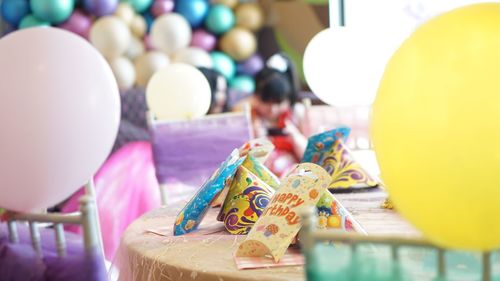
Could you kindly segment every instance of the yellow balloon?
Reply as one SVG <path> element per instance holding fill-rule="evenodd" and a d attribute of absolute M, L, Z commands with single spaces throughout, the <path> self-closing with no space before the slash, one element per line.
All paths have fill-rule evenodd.
<path fill-rule="evenodd" d="M 230 56 L 237 61 L 241 61 L 247 59 L 256 52 L 257 46 L 257 41 L 253 33 L 244 28 L 239 27 L 235 27 L 228 32 L 221 38 L 220 43 L 220 48 L 226 53 Z"/>
<path fill-rule="evenodd" d="M 211 3 L 212 4 L 221 4 L 227 6 L 231 8 L 234 8 L 239 2 L 239 0 L 212 0 Z"/>
<path fill-rule="evenodd" d="M 422 25 L 406 40 L 387 65 L 373 108 L 373 139 L 383 178 L 397 210 L 435 243 L 450 248 L 489 250 L 500 247 L 500 225 L 497 220 L 500 215 L 500 125 L 500 81 L 499 77 L 500 55 L 500 4 L 478 4 L 457 9 L 439 16 Z"/>
<path fill-rule="evenodd" d="M 236 9 L 235 14 L 237 21 L 237 25 L 246 28 L 250 30 L 255 31 L 259 30 L 262 26 L 264 22 L 264 15 L 262 10 L 258 4 L 254 3 L 244 3 L 239 5 Z"/>

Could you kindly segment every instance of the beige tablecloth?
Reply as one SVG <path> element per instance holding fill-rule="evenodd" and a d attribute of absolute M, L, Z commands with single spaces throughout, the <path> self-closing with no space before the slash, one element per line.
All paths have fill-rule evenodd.
<path fill-rule="evenodd" d="M 262 269 L 238 270 L 233 259 L 234 252 L 238 244 L 244 237 L 225 234 L 222 230 L 222 224 L 214 219 L 219 209 L 211 209 L 200 226 L 200 231 L 214 233 L 200 236 L 171 236 L 175 218 L 183 204 L 162 208 L 152 211 L 143 216 L 128 227 L 122 239 L 115 263 L 120 271 L 120 280 L 129 281 L 191 280 L 202 281 L 225 281 L 256 280 L 283 281 L 306 280 L 302 266 Z"/>
<path fill-rule="evenodd" d="M 175 217 L 184 204 L 180 204 L 158 209 L 146 214 L 129 226 L 122 239 L 115 263 L 120 270 L 120 280 L 130 281 L 135 280 L 153 281 L 168 280 L 203 280 L 226 281 L 249 280 L 271 281 L 278 280 L 288 281 L 305 280 L 303 266 L 261 269 L 238 270 L 233 259 L 233 254 L 238 244 L 244 237 L 228 235 L 222 229 L 222 224 L 215 219 L 218 209 L 211 209 L 200 226 L 200 231 L 213 233 L 208 235 L 199 236 L 183 236 L 173 237 L 172 233 Z M 392 234 L 406 236 L 420 236 L 420 233 L 393 211 L 379 208 L 386 197 L 386 193 L 378 188 L 368 192 L 335 195 L 344 206 L 352 213 L 353 217 L 364 229 L 369 234 Z M 147 231 L 158 232 L 156 234 Z"/>

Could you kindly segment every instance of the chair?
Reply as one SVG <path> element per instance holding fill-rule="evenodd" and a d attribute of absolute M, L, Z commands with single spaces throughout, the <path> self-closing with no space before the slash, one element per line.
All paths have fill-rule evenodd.
<path fill-rule="evenodd" d="M 162 205 L 171 204 L 176 200 L 188 199 L 218 167 L 234 149 L 239 147 L 252 138 L 252 134 L 249 108 L 242 112 L 209 115 L 199 119 L 176 121 L 156 121 L 150 114 L 148 120 L 152 141 L 153 158 L 156 170 L 156 176 L 159 183 L 162 201 Z"/>
<path fill-rule="evenodd" d="M 492 274 L 493 261 L 497 260 L 492 252 L 478 253 L 451 251 L 437 247 L 423 239 L 384 235 L 374 236 L 328 230 L 316 229 L 314 210 L 310 210 L 302 216 L 303 226 L 300 235 L 302 251 L 306 259 L 306 273 L 308 281 L 329 280 L 436 280 L 444 281 L 449 280 L 476 280 L 489 281 L 494 280 Z"/>
<path fill-rule="evenodd" d="M 0 260 L 4 260 L 0 265 L 1 276 L 7 280 L 81 280 L 102 281 L 107 280 L 107 276 L 104 261 L 98 221 L 90 183 L 87 188 L 90 192 L 80 198 L 80 211 L 71 214 L 51 213 L 27 213 L 7 212 L 7 223 L 8 241 L 0 241 Z M 63 224 L 81 225 L 83 229 L 83 242 L 81 237 L 64 232 Z M 19 269 L 20 266 L 27 268 L 28 272 Z M 28 279 L 37 276 L 44 279 Z M 19 224 L 25 222 L 29 225 L 27 230 L 25 224 Z"/>

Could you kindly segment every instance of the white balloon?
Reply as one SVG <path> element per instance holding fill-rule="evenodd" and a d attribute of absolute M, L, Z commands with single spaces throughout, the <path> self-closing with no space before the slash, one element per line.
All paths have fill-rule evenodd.
<path fill-rule="evenodd" d="M 212 59 L 208 53 L 201 48 L 193 47 L 189 47 L 176 52 L 172 57 L 172 62 L 184 63 L 192 65 L 196 67 L 200 67 L 211 68 L 213 67 L 213 63 Z"/>
<path fill-rule="evenodd" d="M 211 92 L 209 84 L 206 78 L 199 70 L 192 66 L 180 63 L 174 63 L 164 69 L 157 72 L 150 80 L 146 89 L 146 100 L 149 108 L 158 120 L 178 120 L 196 118 L 203 116 L 208 112 L 211 100 Z"/>
<path fill-rule="evenodd" d="M 154 51 L 150 51 L 138 57 L 135 61 L 136 79 L 137 85 L 142 87 L 146 87 L 151 77 L 158 71 L 165 68 L 170 64 L 170 60 L 168 56 L 162 52 Z"/>
<path fill-rule="evenodd" d="M 96 21 L 91 28 L 90 33 L 90 40 L 91 42 L 99 52 L 107 58 L 111 58 L 118 57 L 124 54 L 130 44 L 131 34 L 129 27 L 122 20 L 115 16 L 105 16 Z"/>
<path fill-rule="evenodd" d="M 158 17 L 153 23 L 151 30 L 152 45 L 156 48 L 170 55 L 179 50 L 188 46 L 191 40 L 192 34 L 190 25 L 184 17 L 175 13 L 170 13 Z"/>
<path fill-rule="evenodd" d="M 391 33 L 386 30 L 377 30 L 357 29 L 342 27 L 324 29 L 310 41 L 305 51 L 303 63 L 305 78 L 310 88 L 320 99 L 326 103 L 337 106 L 370 105 L 374 100 L 378 86 L 386 64 L 402 40 L 397 36 L 385 37 L 384 33 Z"/>
<path fill-rule="evenodd" d="M 136 79 L 136 75 L 134 66 L 131 61 L 127 58 L 123 57 L 120 57 L 113 59 L 109 62 L 114 75 L 118 85 L 120 91 L 124 91 L 132 88 L 134 84 Z"/>
<path fill-rule="evenodd" d="M 132 60 L 145 53 L 145 48 L 144 44 L 141 40 L 134 36 L 132 36 L 129 46 L 126 52 L 126 56 Z"/>

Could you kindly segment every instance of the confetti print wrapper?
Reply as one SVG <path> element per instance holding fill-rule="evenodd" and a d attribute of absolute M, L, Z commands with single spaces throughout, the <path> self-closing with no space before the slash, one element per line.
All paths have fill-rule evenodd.
<path fill-rule="evenodd" d="M 247 237 L 239 246 L 235 255 L 238 257 L 260 257 L 270 255 L 277 263 L 286 251 L 294 238 L 301 228 L 301 224 L 299 214 L 306 209 L 317 204 L 321 196 L 331 181 L 331 177 L 324 169 L 317 165 L 309 163 L 297 165 L 284 180 L 281 185 L 260 217 L 252 228 Z"/>
<path fill-rule="evenodd" d="M 317 222 L 317 229 L 329 229 L 342 230 L 348 232 L 355 232 L 364 233 L 364 231 L 357 222 L 353 219 L 351 214 L 327 189 L 316 205 L 318 217 Z"/>
<path fill-rule="evenodd" d="M 308 139 L 308 143 L 301 163 L 312 163 L 316 164 L 321 165 L 322 161 L 331 150 L 335 141 L 338 139 L 342 139 L 344 141 L 347 139 L 350 133 L 350 129 L 346 127 L 341 127 L 336 129 L 319 134 L 312 136 Z"/>
<path fill-rule="evenodd" d="M 274 190 L 258 177 L 243 166 L 240 166 L 232 183 L 223 206 L 219 215 L 220 219 L 224 221 L 224 224 L 227 231 L 232 234 L 247 234 L 260 216 L 269 202 L 274 192 Z"/>
<path fill-rule="evenodd" d="M 174 235 L 181 235 L 195 231 L 203 218 L 210 207 L 210 203 L 214 200 L 223 189 L 230 184 L 235 174 L 238 167 L 243 163 L 244 159 L 239 156 L 239 152 L 235 149 L 227 159 L 222 164 L 217 170 L 205 183 L 200 189 L 196 195 L 192 198 L 178 215 L 175 222 L 174 229 Z"/>
<path fill-rule="evenodd" d="M 352 155 L 352 153 L 344 144 L 340 139 L 334 140 L 334 142 L 332 147 L 322 160 L 321 165 L 332 177 L 332 181 L 329 186 L 329 189 L 334 193 L 337 191 L 349 191 L 357 189 L 363 189 L 376 187 L 379 183 L 356 161 Z"/>

